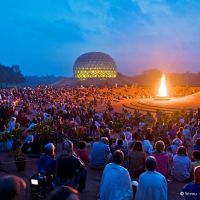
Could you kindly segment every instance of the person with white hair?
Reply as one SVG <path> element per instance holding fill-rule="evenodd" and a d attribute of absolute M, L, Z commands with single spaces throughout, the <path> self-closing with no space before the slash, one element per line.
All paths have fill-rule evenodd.
<path fill-rule="evenodd" d="M 66 185 L 71 186 L 76 189 L 78 186 L 78 191 L 81 192 L 85 187 L 87 172 L 84 164 L 81 160 L 75 153 L 73 147 L 73 143 L 69 140 L 68 139 L 64 141 L 63 146 L 63 153 L 57 158 L 56 163 L 56 169 L 55 173 L 56 177 L 56 185 Z"/>
<path fill-rule="evenodd" d="M 53 143 L 49 143 L 44 146 L 44 152 L 41 156 L 39 160 L 38 171 L 38 173 L 42 173 L 46 175 L 47 177 L 51 177 L 51 175 L 55 173 L 55 163 L 56 165 L 55 156 L 55 147 Z"/>

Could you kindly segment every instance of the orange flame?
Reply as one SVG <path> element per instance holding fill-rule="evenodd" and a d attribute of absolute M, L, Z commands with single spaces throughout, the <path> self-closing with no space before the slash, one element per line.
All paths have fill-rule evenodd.
<path fill-rule="evenodd" d="M 160 88 L 159 86 L 158 96 L 161 97 L 167 97 L 167 91 L 166 82 L 166 78 L 164 74 L 163 73 L 160 83 Z"/>

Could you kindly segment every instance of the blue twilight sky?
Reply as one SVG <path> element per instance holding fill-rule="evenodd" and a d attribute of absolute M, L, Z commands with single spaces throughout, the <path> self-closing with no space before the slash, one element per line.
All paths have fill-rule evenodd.
<path fill-rule="evenodd" d="M 118 67 L 118 71 L 128 75 L 133 75 L 151 68 L 159 68 L 165 71 L 185 72 L 190 71 L 196 72 L 200 70 L 200 0 L 0 0 L 0 63 L 6 65 L 19 64 L 24 75 L 45 75 L 49 74 L 71 76 L 73 63 L 80 54 L 91 51 L 101 51 L 110 54 L 115 60 Z"/>

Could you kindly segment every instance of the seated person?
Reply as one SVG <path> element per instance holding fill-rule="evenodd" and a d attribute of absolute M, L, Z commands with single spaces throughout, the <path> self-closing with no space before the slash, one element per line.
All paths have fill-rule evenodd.
<path fill-rule="evenodd" d="M 113 154 L 113 162 L 106 165 L 106 166 L 103 172 L 101 184 L 100 193 L 100 200 L 117 200 L 121 199 L 128 200 L 132 200 L 133 198 L 133 191 L 132 187 L 131 180 L 129 173 L 124 167 L 120 166 L 123 162 L 124 158 L 123 152 L 120 150 L 116 150 Z"/>
<path fill-rule="evenodd" d="M 196 142 L 193 147 L 193 150 L 197 150 L 200 151 L 200 138 L 196 140 Z"/>
<path fill-rule="evenodd" d="M 168 155 L 165 151 L 165 145 L 163 141 L 161 140 L 160 140 L 155 143 L 155 150 L 152 155 L 156 158 L 157 168 L 156 166 L 156 171 L 160 173 L 164 176 L 167 177 L 168 171 L 169 156 Z"/>
<path fill-rule="evenodd" d="M 90 162 L 92 167 L 103 168 L 104 168 L 104 167 L 108 162 L 111 157 L 110 149 L 108 144 L 109 142 L 107 138 L 106 137 L 102 137 L 101 139 L 93 144 L 92 151 L 90 157 Z"/>
<path fill-rule="evenodd" d="M 187 156 L 187 152 L 185 147 L 184 146 L 180 146 L 177 151 L 177 153 L 173 158 L 173 176 L 176 181 L 183 182 L 189 182 L 190 180 L 192 170 L 191 161 L 189 157 Z"/>
<path fill-rule="evenodd" d="M 194 182 L 189 183 L 184 186 L 182 190 L 182 194 L 185 198 L 185 200 L 199 200 L 200 198 L 200 166 L 199 166 L 194 169 Z M 195 194 L 193 195 L 186 195 L 188 194 Z"/>
<path fill-rule="evenodd" d="M 28 135 L 26 138 L 26 140 L 22 147 L 22 152 L 26 154 L 37 154 L 38 152 L 36 147 L 34 143 L 34 139 L 33 135 Z"/>
<path fill-rule="evenodd" d="M 46 200 L 80 200 L 78 191 L 77 191 L 74 189 L 68 186 L 61 186 L 57 188 L 51 192 L 48 199 Z"/>
<path fill-rule="evenodd" d="M 87 172 L 84 166 L 84 163 L 78 158 L 74 152 L 73 148 L 73 144 L 70 140 L 66 140 L 63 144 L 63 153 L 57 158 L 56 163 L 56 173 L 55 171 L 56 177 L 56 185 L 68 185 L 74 187 L 72 188 L 76 188 L 78 185 L 78 191 L 80 192 L 85 188 L 85 184 L 86 180 Z"/>
<path fill-rule="evenodd" d="M 153 156 L 149 156 L 146 160 L 145 164 L 146 166 L 146 171 L 141 174 L 139 178 L 138 187 L 136 193 L 136 195 L 135 200 L 167 200 L 167 193 L 168 195 L 167 187 L 167 183 L 166 179 L 163 175 L 156 171 L 156 160 Z"/>
<path fill-rule="evenodd" d="M 198 166 L 200 166 L 200 151 L 196 151 L 198 150 L 194 151 L 193 151 L 192 155 L 194 162 L 192 162 L 192 173 L 194 173 L 194 168 Z"/>
<path fill-rule="evenodd" d="M 136 141 L 133 146 L 129 151 L 128 156 L 128 169 L 131 176 L 133 179 L 133 177 L 138 178 L 140 174 L 144 171 L 145 167 L 145 161 L 146 155 L 143 149 L 142 142 L 138 141 Z"/>
<path fill-rule="evenodd" d="M 123 140 L 122 139 L 118 139 L 117 141 L 117 145 L 115 145 L 115 146 L 111 148 L 111 153 L 112 153 L 117 150 L 121 150 L 124 154 L 124 160 L 126 160 L 127 156 L 127 151 L 125 147 L 123 145 Z"/>
<path fill-rule="evenodd" d="M 20 200 L 24 199 L 24 197 L 23 193 L 25 194 L 26 185 L 25 181 L 21 178 L 17 176 L 9 175 L 8 176 L 4 176 L 0 178 L 0 199 L 3 200 Z"/>
<path fill-rule="evenodd" d="M 50 143 L 49 143 L 45 145 L 44 149 L 44 153 L 45 154 L 41 155 L 39 162 L 38 169 L 38 173 L 42 173 L 46 175 L 47 176 L 47 180 L 51 181 L 51 176 L 55 174 L 55 163 L 56 165 L 55 156 L 55 148 L 54 144 Z"/>
<path fill-rule="evenodd" d="M 78 145 L 78 150 L 76 152 L 77 156 L 85 163 L 89 163 L 89 157 L 88 153 L 86 149 L 86 142 L 84 141 L 80 141 Z"/>

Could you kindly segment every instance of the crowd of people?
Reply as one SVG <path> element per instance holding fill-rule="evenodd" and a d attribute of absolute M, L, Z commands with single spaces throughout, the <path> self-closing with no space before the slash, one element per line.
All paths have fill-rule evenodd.
<path fill-rule="evenodd" d="M 102 175 L 99 193 L 96 197 L 101 200 L 168 200 L 168 186 L 173 180 L 186 184 L 180 193 L 186 200 L 195 199 L 200 199 L 200 112 L 196 110 L 188 112 L 183 110 L 170 115 L 158 110 L 157 113 L 145 113 L 138 110 L 130 111 L 123 109 L 121 113 L 116 113 L 112 101 L 128 97 L 118 92 L 129 88 L 112 89 L 88 88 L 62 88 L 40 87 L 35 89 L 30 88 L 16 89 L 2 89 L 0 96 L 0 143 L 5 143 L 5 135 L 6 137 L 7 150 L 21 149 L 25 154 L 39 158 L 37 172 L 45 175 L 48 187 L 53 190 L 49 196 L 49 200 L 74 200 L 79 199 L 79 195 L 85 188 L 87 184 L 87 168 L 102 170 Z M 21 178 L 13 176 L 6 176 L 0 178 L 0 199 L 10 200 L 16 198 L 27 186 Z M 141 98 L 141 89 L 136 91 L 132 98 L 136 97 Z M 142 92 L 151 96 L 149 89 L 145 92 L 145 87 Z M 61 145 L 61 152 L 56 151 L 58 145 Z"/>

